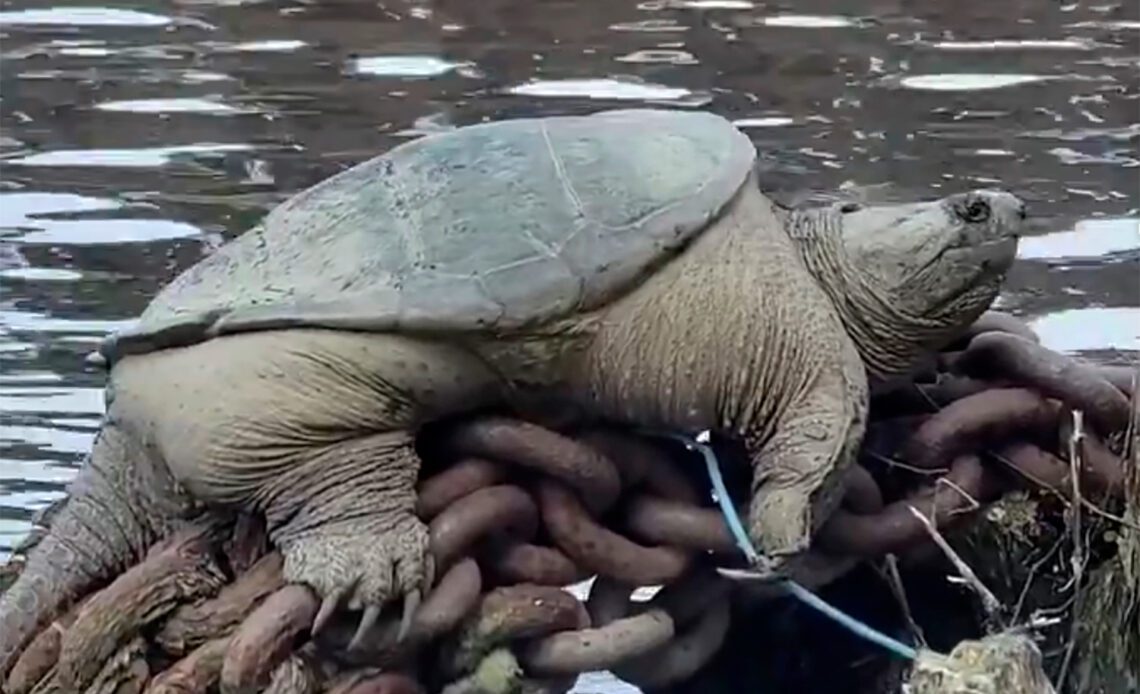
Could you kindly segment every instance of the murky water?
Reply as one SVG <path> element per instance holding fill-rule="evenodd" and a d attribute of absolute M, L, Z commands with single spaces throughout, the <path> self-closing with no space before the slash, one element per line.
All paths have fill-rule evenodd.
<path fill-rule="evenodd" d="M 60 494 L 90 442 L 102 409 L 102 374 L 83 360 L 100 336 L 134 317 L 163 282 L 242 229 L 284 196 L 409 138 L 483 120 L 647 104 L 711 110 L 732 118 L 753 137 L 764 159 L 766 185 L 787 200 L 807 199 L 849 186 L 874 199 L 905 199 L 992 184 L 1008 186 L 1029 200 L 1037 224 L 1000 304 L 1031 319 L 1050 346 L 1108 361 L 1135 359 L 1140 347 L 1140 5 L 1130 0 L 904 2 L 900 0 L 804 0 L 784 4 L 730 0 L 572 2 L 567 0 L 405 1 L 215 0 L 79 5 L 18 0 L 0 3 L 0 417 L 0 556 L 25 534 L 31 513 Z"/>

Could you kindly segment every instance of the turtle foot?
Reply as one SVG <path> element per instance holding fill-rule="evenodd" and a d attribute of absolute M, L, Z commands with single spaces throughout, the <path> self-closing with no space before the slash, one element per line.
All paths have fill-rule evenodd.
<path fill-rule="evenodd" d="M 810 532 L 811 502 L 809 497 L 796 489 L 774 489 L 762 488 L 754 496 L 751 502 L 748 532 L 755 548 L 761 556 L 766 569 L 773 572 L 784 570 L 788 562 L 808 549 L 811 536 Z"/>
<path fill-rule="evenodd" d="M 431 585 L 434 564 L 429 554 L 429 536 L 426 527 L 413 516 L 408 516 L 378 532 L 366 526 L 345 524 L 321 529 L 297 538 L 284 548 L 285 563 L 284 574 L 287 581 L 310 586 L 323 601 L 310 630 L 315 636 L 328 623 L 338 609 L 363 610 L 361 620 L 348 649 L 354 649 L 377 622 L 384 607 L 395 599 L 403 600 L 403 613 L 399 638 L 405 635 L 422 596 Z"/>

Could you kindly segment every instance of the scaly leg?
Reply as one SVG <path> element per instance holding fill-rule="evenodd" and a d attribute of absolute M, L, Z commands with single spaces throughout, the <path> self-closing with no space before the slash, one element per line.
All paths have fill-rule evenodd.
<path fill-rule="evenodd" d="M 241 334 L 123 362 L 116 382 L 117 400 L 149 428 L 174 476 L 199 500 L 221 506 L 265 513 L 271 540 L 283 551 L 287 579 L 310 586 L 324 601 L 314 625 L 319 630 L 338 607 L 363 611 L 362 632 L 376 620 L 385 602 L 401 596 L 411 608 L 432 579 L 426 529 L 414 515 L 415 485 L 420 462 L 412 447 L 415 427 L 460 404 L 479 402 L 480 393 L 494 382 L 476 360 L 455 347 L 398 336 L 316 330 L 288 330 Z"/>
<path fill-rule="evenodd" d="M 774 562 L 776 568 L 808 549 L 812 535 L 838 505 L 842 497 L 844 476 L 848 466 L 854 463 L 865 426 L 865 383 L 860 374 L 846 375 L 836 371 L 823 373 L 782 415 L 773 435 L 761 445 L 748 447 L 759 452 L 754 454 L 752 495 L 749 512 L 749 532 L 760 553 Z"/>
<path fill-rule="evenodd" d="M 428 531 L 414 514 L 416 481 L 420 463 L 412 447 L 412 436 L 398 431 L 342 442 L 310 455 L 276 479 L 258 503 L 266 510 L 270 536 L 284 553 L 286 580 L 311 586 L 325 600 L 312 628 L 318 632 L 337 607 L 365 611 L 357 636 L 362 636 L 376 621 L 383 605 L 396 597 L 403 596 L 406 621 L 431 584 L 434 570 L 428 550 Z"/>
<path fill-rule="evenodd" d="M 177 521 L 190 513 L 189 503 L 163 465 L 156 464 L 152 452 L 108 417 L 96 437 L 91 454 L 68 489 L 68 501 L 52 522 L 49 534 L 30 552 L 27 565 L 18 580 L 0 598 L 0 682 L 5 678 L 21 652 L 38 631 L 91 588 L 121 572 L 138 560 L 152 543 L 172 530 Z"/>

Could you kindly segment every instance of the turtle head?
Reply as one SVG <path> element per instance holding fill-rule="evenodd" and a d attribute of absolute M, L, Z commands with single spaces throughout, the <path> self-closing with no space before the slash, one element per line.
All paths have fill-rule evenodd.
<path fill-rule="evenodd" d="M 1026 206 L 1018 197 L 1000 190 L 974 190 L 929 202 L 864 207 L 840 204 L 843 246 L 847 254 L 866 275 L 865 281 L 873 285 L 901 311 L 916 318 L 956 325 L 963 320 L 971 320 L 987 308 L 996 297 L 1006 274 L 1016 256 L 1017 241 L 1026 217 Z"/>
<path fill-rule="evenodd" d="M 829 219 L 824 226 L 839 233 L 828 234 L 837 253 L 825 284 L 837 283 L 830 292 L 837 301 L 846 326 L 872 372 L 884 375 L 907 372 L 923 355 L 953 339 L 991 305 L 999 293 L 1006 274 L 1015 259 L 1018 239 L 1026 220 L 1026 204 L 1016 196 L 1001 190 L 981 189 L 918 203 L 866 206 L 840 202 L 819 212 Z"/>

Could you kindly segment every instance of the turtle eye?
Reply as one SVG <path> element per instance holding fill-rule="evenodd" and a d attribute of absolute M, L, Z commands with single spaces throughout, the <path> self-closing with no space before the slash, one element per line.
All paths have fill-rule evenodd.
<path fill-rule="evenodd" d="M 958 213 L 963 220 L 970 223 L 977 223 L 984 222 L 990 218 L 991 212 L 990 205 L 984 199 L 978 198 L 973 198 L 963 206 L 959 208 Z"/>

